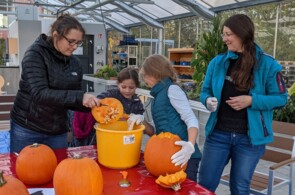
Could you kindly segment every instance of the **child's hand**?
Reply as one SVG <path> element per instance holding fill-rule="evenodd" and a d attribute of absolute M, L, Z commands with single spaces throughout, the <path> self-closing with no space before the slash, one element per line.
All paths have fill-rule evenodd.
<path fill-rule="evenodd" d="M 139 114 L 134 114 L 132 113 L 129 115 L 129 119 L 127 121 L 128 126 L 128 130 L 132 130 L 135 123 L 138 125 L 141 124 L 144 120 L 144 116 Z"/>
<path fill-rule="evenodd" d="M 176 164 L 174 165 L 176 166 L 181 165 L 182 168 L 186 163 L 187 163 L 191 156 L 195 151 L 195 149 L 193 145 L 190 141 L 186 142 L 187 141 L 176 141 L 175 144 L 176 145 L 182 146 L 181 150 L 177 152 L 171 157 L 172 163 Z"/>

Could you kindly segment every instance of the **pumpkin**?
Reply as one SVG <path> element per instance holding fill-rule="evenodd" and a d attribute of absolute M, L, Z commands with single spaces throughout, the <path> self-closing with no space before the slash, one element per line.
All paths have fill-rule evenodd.
<path fill-rule="evenodd" d="M 145 165 L 150 174 L 151 174 L 157 177 L 161 175 L 171 174 L 179 171 L 183 169 L 184 170 L 186 169 L 186 165 L 181 168 L 181 166 L 180 165 L 176 166 L 171 162 L 171 159 L 172 155 L 179 151 L 181 148 L 181 146 L 175 145 L 175 141 L 179 141 L 181 140 L 179 136 L 171 133 L 169 132 L 163 132 L 157 135 L 153 135 L 148 141 L 144 152 L 144 157 Z"/>
<path fill-rule="evenodd" d="M 1 169 L 0 174 L 0 195 L 29 195 L 29 193 L 26 187 L 21 181 L 16 178 L 12 176 L 5 176 L 4 177 L 3 172 Z"/>
<path fill-rule="evenodd" d="M 65 159 L 59 163 L 55 171 L 53 179 L 53 184 L 55 192 L 55 195 L 68 195 L 72 194 L 87 195 L 98 195 L 102 194 L 103 188 L 103 179 L 101 170 L 99 166 L 93 159 L 86 157 L 82 157 L 78 155 L 72 158 Z"/>
<path fill-rule="evenodd" d="M 165 188 L 171 188 L 175 191 L 177 191 L 181 189 L 180 183 L 181 184 L 186 179 L 187 175 L 183 170 L 180 171 L 173 174 L 168 174 L 165 176 L 160 175 L 156 180 L 155 182 L 161 186 Z"/>
<path fill-rule="evenodd" d="M 119 120 L 123 114 L 124 110 L 123 106 L 121 102 L 115 98 L 105 98 L 101 100 L 100 101 L 101 104 L 102 105 L 93 107 L 91 111 L 94 118 L 98 123 L 108 124 Z"/>
<path fill-rule="evenodd" d="M 18 156 L 16 160 L 16 172 L 17 176 L 20 180 L 26 184 L 31 185 L 40 185 L 45 184 L 51 181 L 53 177 L 54 172 L 57 165 L 57 159 L 55 154 L 51 148 L 43 144 L 38 144 L 36 143 L 25 147 L 22 149 Z"/>

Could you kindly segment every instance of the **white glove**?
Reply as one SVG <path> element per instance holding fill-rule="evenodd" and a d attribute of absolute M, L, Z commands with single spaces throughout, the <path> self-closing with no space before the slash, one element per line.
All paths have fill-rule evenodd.
<path fill-rule="evenodd" d="M 176 145 L 182 146 L 181 150 L 177 152 L 171 157 L 172 163 L 176 164 L 174 165 L 176 166 L 181 165 L 181 168 L 186 164 L 191 157 L 191 156 L 195 151 L 195 149 L 193 145 L 190 141 L 186 142 L 187 141 L 176 141 L 175 144 Z"/>
<path fill-rule="evenodd" d="M 144 120 L 144 116 L 139 114 L 135 114 L 131 113 L 129 116 L 129 119 L 127 121 L 128 126 L 128 130 L 133 130 L 133 128 L 134 124 L 138 124 L 137 125 L 141 124 Z"/>
<path fill-rule="evenodd" d="M 207 108 L 210 112 L 215 112 L 217 108 L 218 102 L 216 98 L 214 97 L 211 97 L 207 98 L 206 102 Z"/>

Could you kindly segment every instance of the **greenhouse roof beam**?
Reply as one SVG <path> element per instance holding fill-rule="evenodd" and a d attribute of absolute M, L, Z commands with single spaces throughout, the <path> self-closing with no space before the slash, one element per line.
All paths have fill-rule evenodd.
<path fill-rule="evenodd" d="M 137 18 L 146 24 L 151 26 L 153 27 L 160 28 L 164 28 L 162 24 L 153 19 L 141 12 L 131 7 L 127 4 L 121 1 L 113 1 L 112 4 L 120 8 L 124 11 L 132 16 Z"/>
<path fill-rule="evenodd" d="M 194 13 L 198 16 L 200 16 L 204 18 L 212 20 L 214 16 L 214 12 L 211 11 L 206 8 L 200 4 L 195 1 L 191 0 L 172 0 L 175 2 L 179 4 L 181 4 L 187 7 Z"/>
<path fill-rule="evenodd" d="M 104 18 L 100 16 L 97 16 L 91 15 L 92 18 L 97 21 L 103 22 L 115 29 L 123 33 L 129 34 L 128 33 L 130 32 L 127 29 L 115 22 L 107 18 Z"/>
<path fill-rule="evenodd" d="M 80 8 L 82 9 L 72 14 L 75 15 L 79 15 L 81 11 L 82 13 L 83 11 L 83 13 L 87 11 L 91 11 L 98 7 L 100 7 L 104 5 L 106 5 L 113 2 L 115 0 L 100 0 L 100 1 L 86 8 Z"/>
<path fill-rule="evenodd" d="M 252 1 L 237 2 L 232 4 L 220 6 L 215 8 L 209 8 L 209 10 L 210 10 L 217 13 L 218 12 L 230 10 L 244 7 L 248 7 L 258 5 L 269 3 L 278 2 L 284 1 L 282 0 L 250 0 Z"/>
<path fill-rule="evenodd" d="M 75 6 L 80 4 L 84 2 L 86 0 L 79 0 L 77 1 L 76 1 L 70 4 L 70 7 L 67 7 L 60 10 L 58 10 L 57 14 L 60 13 L 61 13 L 69 9 L 70 8 L 74 8 Z"/>

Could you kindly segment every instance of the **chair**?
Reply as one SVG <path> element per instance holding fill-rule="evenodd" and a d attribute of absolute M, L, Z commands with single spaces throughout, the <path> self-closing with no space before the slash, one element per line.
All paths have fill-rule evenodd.
<path fill-rule="evenodd" d="M 266 173 L 255 171 L 252 178 L 250 188 L 250 193 L 258 195 L 270 195 L 274 194 L 273 191 L 287 185 L 289 186 L 289 195 L 293 195 L 293 183 L 292 178 L 295 173 L 295 130 L 294 126 L 295 124 L 273 121 L 274 141 L 266 146 L 266 151 L 262 158 L 262 159 L 267 161 L 271 163 L 268 169 L 268 174 Z M 280 168 L 285 167 L 283 166 L 288 166 L 288 178 L 283 178 L 275 176 L 275 172 Z M 222 184 L 229 185 L 230 174 L 226 172 L 221 178 L 220 183 Z"/>

